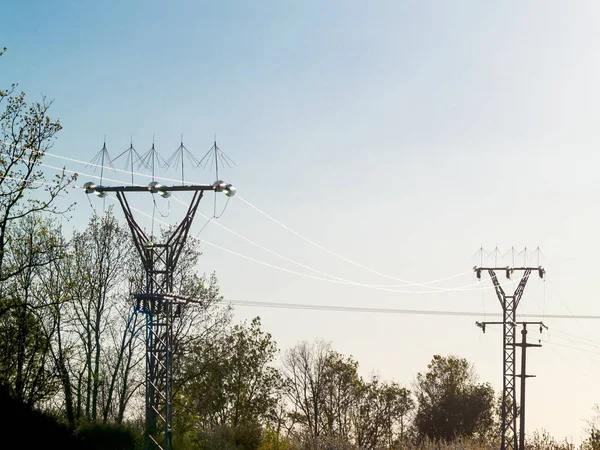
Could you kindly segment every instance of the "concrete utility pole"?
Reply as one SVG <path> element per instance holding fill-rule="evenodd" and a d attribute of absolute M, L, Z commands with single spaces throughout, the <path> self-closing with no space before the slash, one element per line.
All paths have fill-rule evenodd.
<path fill-rule="evenodd" d="M 481 280 L 481 271 L 487 271 L 494 285 L 496 293 L 503 310 L 503 321 L 498 323 L 503 325 L 503 384 L 501 418 L 501 450 L 517 450 L 518 446 L 516 430 L 517 408 L 515 382 L 515 357 L 516 311 L 532 271 L 537 271 L 542 279 L 546 270 L 539 265 L 538 267 L 474 267 L 477 278 Z M 514 272 L 522 272 L 522 277 L 513 295 L 507 295 L 503 289 L 496 275 L 496 271 L 504 271 L 508 280 Z"/>

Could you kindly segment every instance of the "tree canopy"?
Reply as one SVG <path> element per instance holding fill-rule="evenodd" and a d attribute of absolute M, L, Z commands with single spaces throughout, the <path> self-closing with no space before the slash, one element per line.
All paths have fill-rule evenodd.
<path fill-rule="evenodd" d="M 444 357 L 439 355 L 434 355 L 432 361 L 428 364 L 426 373 L 418 373 L 415 385 L 415 393 L 418 405 L 414 421 L 415 428 L 419 436 L 435 440 L 451 441 L 459 437 L 484 437 L 493 431 L 494 419 L 494 391 L 488 383 L 478 383 L 473 367 L 466 359 L 453 356 Z"/>

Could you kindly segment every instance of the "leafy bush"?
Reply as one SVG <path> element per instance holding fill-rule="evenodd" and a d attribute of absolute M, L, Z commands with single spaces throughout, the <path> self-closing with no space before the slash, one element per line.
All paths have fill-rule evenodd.
<path fill-rule="evenodd" d="M 270 428 L 266 428 L 263 432 L 262 440 L 260 446 L 258 450 L 293 450 L 294 448 L 289 439 L 286 438 L 276 431 Z"/>

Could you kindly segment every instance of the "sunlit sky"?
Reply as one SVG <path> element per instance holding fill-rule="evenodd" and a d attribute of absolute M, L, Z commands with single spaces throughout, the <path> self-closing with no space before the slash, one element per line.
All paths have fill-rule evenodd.
<path fill-rule="evenodd" d="M 51 153 L 90 162 L 105 140 L 112 157 L 129 147 L 130 137 L 138 151 L 145 152 L 153 143 L 165 159 L 175 151 L 181 138 L 198 159 L 210 149 L 215 132 L 219 146 L 237 163 L 233 168 L 222 167 L 220 176 L 236 185 L 239 196 L 317 244 L 358 264 L 353 266 L 283 228 L 235 197 L 217 222 L 306 268 L 272 255 L 211 222 L 201 231 L 201 271 L 217 273 L 225 298 L 246 301 L 480 312 L 480 320 L 497 320 L 501 309 L 488 277 L 467 289 L 424 294 L 391 291 L 422 291 L 422 286 L 376 289 L 355 284 L 391 285 L 400 283 L 373 271 L 418 283 L 463 274 L 434 285 L 438 287 L 462 287 L 477 281 L 469 270 L 481 261 L 477 249 L 542 249 L 540 263 L 547 268 L 547 281 L 532 276 L 518 311 L 538 315 L 550 328 L 541 336 L 543 347 L 528 352 L 528 372 L 538 376 L 528 380 L 527 431 L 542 428 L 578 444 L 594 404 L 600 402 L 600 333 L 598 321 L 543 318 L 547 314 L 600 314 L 596 285 L 600 219 L 597 207 L 600 135 L 597 124 L 600 99 L 600 3 L 593 1 L 412 1 L 366 2 L 348 1 L 173 2 L 16 2 L 4 5 L 0 17 L 0 45 L 10 49 L 0 60 L 0 86 L 16 80 L 32 101 L 45 95 L 56 100 L 51 110 L 64 126 Z M 281 309 L 236 306 L 237 321 L 259 315 L 283 351 L 301 340 L 326 339 L 338 351 L 355 356 L 362 372 L 409 386 L 435 353 L 469 358 L 480 377 L 500 391 L 502 384 L 502 341 L 499 327 L 484 334 L 473 324 L 477 318 Z M 81 190 L 68 195 L 77 205 L 67 229 L 83 227 L 92 210 Z M 179 202 L 160 199 L 161 220 L 174 224 L 185 212 Z M 88 174 L 80 176 L 79 184 L 92 179 L 93 168 L 47 156 L 45 162 Z M 186 179 L 210 184 L 215 173 L 187 166 Z M 278 267 L 308 275 L 312 278 L 262 265 L 212 246 L 208 243 Z M 213 196 L 206 196 L 200 213 L 213 215 Z M 355 285 L 322 281 L 326 274 L 353 281 Z M 195 236 L 207 221 L 199 215 L 191 232 Z M 127 182 L 128 174 L 105 172 L 106 177 Z M 152 202 L 142 199 L 135 205 L 151 214 Z M 159 175 L 178 178 L 180 173 L 160 169 Z M 498 265 L 512 264 L 511 254 L 499 259 Z M 528 336 L 535 342 L 540 338 L 535 328 Z M 140 215 L 140 222 L 150 228 L 150 220 Z M 526 262 L 538 266 L 537 256 Z"/>

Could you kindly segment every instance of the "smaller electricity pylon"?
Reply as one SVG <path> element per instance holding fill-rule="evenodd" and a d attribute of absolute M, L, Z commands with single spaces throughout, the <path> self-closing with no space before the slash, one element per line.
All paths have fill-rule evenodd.
<path fill-rule="evenodd" d="M 520 387 L 520 403 L 517 408 L 516 402 L 512 404 L 513 412 L 515 419 L 518 414 L 520 420 L 519 429 L 519 441 L 518 450 L 525 450 L 525 427 L 526 379 L 528 378 L 535 377 L 535 375 L 527 375 L 526 370 L 526 349 L 532 347 L 542 347 L 541 343 L 533 344 L 527 342 L 527 325 L 539 325 L 539 332 L 542 333 L 543 329 L 549 329 L 543 322 L 539 321 L 540 322 L 516 322 L 517 325 L 522 325 L 522 340 L 520 344 L 516 343 L 513 345 L 516 347 L 521 347 L 521 375 L 514 375 L 521 378 Z M 487 324 L 488 325 L 503 325 L 503 322 L 476 322 L 476 326 L 480 327 L 485 334 Z"/>
<path fill-rule="evenodd" d="M 515 369 L 515 356 L 517 343 L 515 342 L 516 326 L 516 311 L 532 271 L 538 272 L 540 278 L 544 277 L 545 271 L 544 267 L 477 267 L 473 268 L 479 280 L 483 271 L 487 271 L 494 285 L 496 293 L 503 310 L 503 321 L 498 323 L 503 325 L 503 383 L 501 417 L 501 450 L 518 450 L 516 429 L 517 413 L 515 380 L 516 376 Z M 514 272 L 522 273 L 521 279 L 513 295 L 507 295 L 501 285 L 495 271 L 504 271 L 508 280 Z"/>
<path fill-rule="evenodd" d="M 185 243 L 197 209 L 205 191 L 224 192 L 229 198 L 236 194 L 235 186 L 219 180 L 211 185 L 198 185 L 164 186 L 154 181 L 147 186 L 102 186 L 89 182 L 83 185 L 86 194 L 94 194 L 102 198 L 114 191 L 122 208 L 145 271 L 145 292 L 133 295 L 136 300 L 136 311 L 146 314 L 146 409 L 144 439 L 144 449 L 172 450 L 173 400 L 173 323 L 180 315 L 182 306 L 188 301 L 173 292 L 175 269 Z M 126 197 L 127 193 L 140 192 L 158 194 L 166 198 L 173 192 L 194 192 L 185 217 L 164 243 L 154 242 L 154 237 L 146 234 L 136 221 Z"/>

